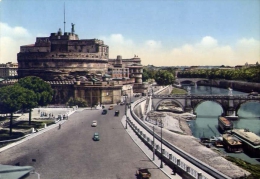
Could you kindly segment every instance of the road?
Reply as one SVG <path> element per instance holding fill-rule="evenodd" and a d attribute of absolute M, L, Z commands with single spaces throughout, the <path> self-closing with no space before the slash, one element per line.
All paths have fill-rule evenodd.
<path fill-rule="evenodd" d="M 114 110 L 108 110 L 108 114 L 101 116 L 101 110 L 88 110 L 78 111 L 69 117 L 68 121 L 62 124 L 61 129 L 55 128 L 48 131 L 29 140 L 0 153 L 0 164 L 14 165 L 18 163 L 22 166 L 29 165 L 34 167 L 36 172 L 40 173 L 41 179 L 99 179 L 103 178 L 110 179 L 136 179 L 135 173 L 138 168 L 149 168 L 153 178 L 167 179 L 168 177 L 158 169 L 136 145 L 122 126 L 121 119 L 124 114 L 124 106 L 115 106 Z M 98 132 L 101 140 L 96 142 L 92 140 L 94 132 Z M 120 109 L 120 117 L 114 117 L 114 111 Z M 91 127 L 92 120 L 97 120 L 97 127 Z"/>

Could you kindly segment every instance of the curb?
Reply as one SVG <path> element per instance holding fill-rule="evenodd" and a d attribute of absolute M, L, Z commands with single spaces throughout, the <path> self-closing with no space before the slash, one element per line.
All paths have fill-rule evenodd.
<path fill-rule="evenodd" d="M 156 167 L 157 165 L 158 169 L 159 169 L 168 177 L 171 179 L 172 177 L 167 173 L 166 172 L 166 171 L 161 168 L 160 167 L 160 166 L 155 163 L 148 155 L 148 154 L 145 153 L 145 152 L 137 142 L 137 141 L 134 140 L 134 139 L 127 129 L 125 131 L 127 132 L 130 137 L 134 142 L 142 151 L 149 159 L 151 162 L 155 164 Z M 125 126 L 123 122 L 125 122 L 125 118 L 124 116 L 121 120 L 122 125 L 124 128 L 125 130 Z M 128 126 L 130 127 L 129 123 Z M 132 128 L 131 129 L 132 131 Z M 139 137 L 138 138 L 139 140 Z"/>
<path fill-rule="evenodd" d="M 62 120 L 64 121 L 59 121 L 54 124 L 49 126 L 45 128 L 39 129 L 38 132 L 33 133 L 29 134 L 26 135 L 20 138 L 16 139 L 11 139 L 13 140 L 17 140 L 17 142 L 12 143 L 5 146 L 1 148 L 0 149 L 0 153 L 8 149 L 20 144 L 21 143 L 26 141 L 48 131 L 56 127 L 60 124 L 62 124 L 66 122 L 68 120 Z M 70 113 L 68 113 L 68 116 L 72 115 L 75 111 L 75 110 Z M 4 142 L 6 141 L 1 141 L 0 143 L 3 142 Z M 9 141 L 8 139 L 7 142 Z"/>

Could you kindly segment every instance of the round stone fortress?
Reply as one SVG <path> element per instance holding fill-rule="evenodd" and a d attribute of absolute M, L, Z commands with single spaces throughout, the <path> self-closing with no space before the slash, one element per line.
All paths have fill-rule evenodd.
<path fill-rule="evenodd" d="M 65 104 L 71 97 L 76 98 L 84 98 L 91 106 L 99 104 L 108 104 L 120 102 L 122 94 L 127 92 L 134 93 L 147 93 L 147 85 L 142 83 L 142 76 L 143 70 L 140 58 L 135 55 L 134 58 L 123 59 L 119 54 L 116 59 L 109 59 L 109 48 L 102 40 L 94 39 L 84 39 L 80 40 L 74 29 L 74 24 L 72 24 L 72 29 L 70 33 L 66 32 L 63 34 L 60 29 L 57 33 L 53 33 L 48 37 L 37 37 L 35 43 L 31 45 L 25 45 L 20 47 L 20 51 L 17 56 L 18 64 L 18 78 L 22 78 L 28 76 L 37 76 L 50 83 L 54 90 L 53 103 L 58 104 Z"/>
<path fill-rule="evenodd" d="M 22 46 L 20 47 L 20 51 L 18 54 L 18 65 L 19 63 L 18 74 L 19 78 L 31 75 L 40 77 L 45 80 L 62 80 L 65 78 L 72 78 L 72 76 L 89 74 L 93 73 L 98 74 L 106 74 L 107 72 L 109 52 L 108 46 L 104 44 L 102 40 L 94 39 L 83 40 L 79 40 L 78 35 L 71 33 L 64 33 L 63 35 L 60 29 L 57 33 L 51 33 L 50 37 L 37 37 L 35 44 Z"/>

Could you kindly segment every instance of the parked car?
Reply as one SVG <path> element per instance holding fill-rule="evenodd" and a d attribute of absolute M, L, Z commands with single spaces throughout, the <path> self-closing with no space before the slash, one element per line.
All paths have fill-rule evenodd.
<path fill-rule="evenodd" d="M 107 109 L 112 110 L 113 110 L 113 106 L 111 106 Z"/>
<path fill-rule="evenodd" d="M 115 112 L 115 116 L 119 116 L 119 110 L 116 110 Z"/>
<path fill-rule="evenodd" d="M 97 121 L 93 121 L 91 125 L 92 127 L 96 127 L 97 125 Z"/>
<path fill-rule="evenodd" d="M 120 105 L 124 105 L 126 103 L 124 102 L 120 102 Z"/>
<path fill-rule="evenodd" d="M 96 131 L 96 133 L 94 133 L 93 140 L 95 141 L 99 141 L 100 139 L 99 135 Z"/>
<path fill-rule="evenodd" d="M 108 114 L 107 113 L 107 109 L 105 109 L 102 111 L 102 115 Z"/>

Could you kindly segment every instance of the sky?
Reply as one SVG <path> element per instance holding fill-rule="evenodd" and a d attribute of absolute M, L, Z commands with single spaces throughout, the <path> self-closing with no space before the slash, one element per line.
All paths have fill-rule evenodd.
<path fill-rule="evenodd" d="M 22 45 L 34 44 L 37 37 L 49 37 L 51 33 L 57 32 L 60 27 L 64 33 L 64 3 L 65 5 L 65 32 L 71 32 L 71 23 L 75 23 L 75 33 L 82 39 L 92 39 L 94 38 L 103 40 L 105 44 L 109 46 L 109 58 L 115 59 L 117 55 L 121 55 L 123 59 L 132 58 L 136 55 L 140 57 L 143 65 L 166 66 L 194 66 L 219 65 L 232 66 L 239 65 L 260 63 L 260 0 L 0 0 L 0 63 L 17 62 L 17 55 Z"/>

